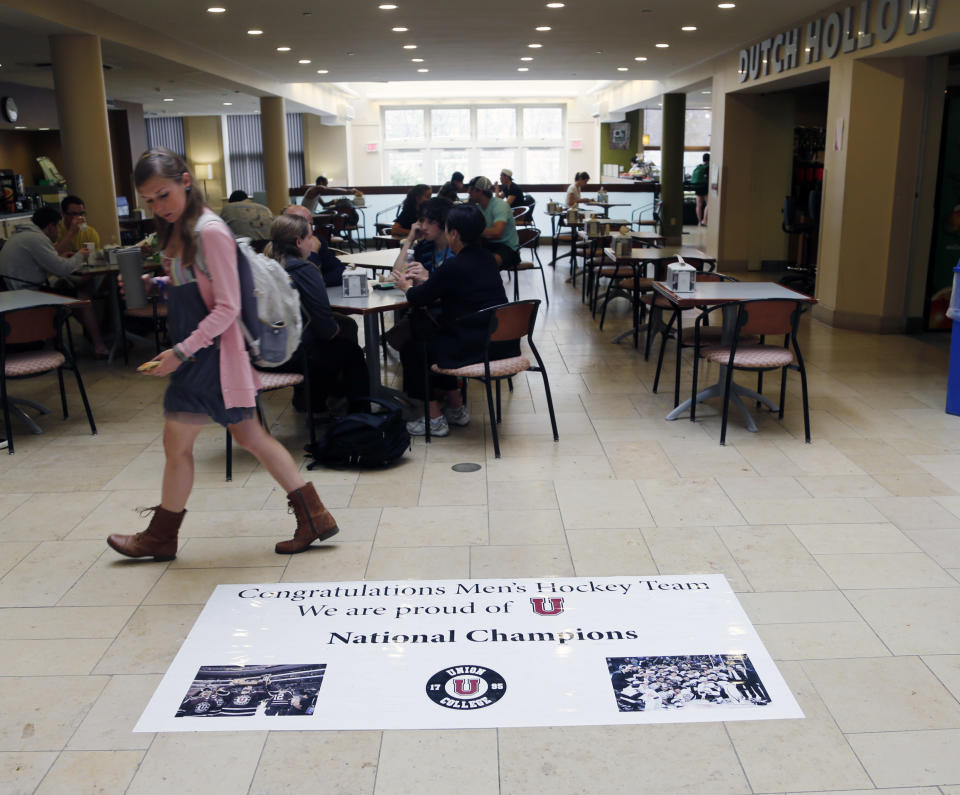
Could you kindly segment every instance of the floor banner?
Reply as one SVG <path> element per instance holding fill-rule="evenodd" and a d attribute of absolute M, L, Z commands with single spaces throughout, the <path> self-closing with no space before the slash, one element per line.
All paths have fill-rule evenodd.
<path fill-rule="evenodd" d="M 242 584 L 217 586 L 140 719 L 134 731 L 423 729 L 620 724 L 802 718 L 802 713 L 723 575 L 593 577 L 495 580 Z"/>

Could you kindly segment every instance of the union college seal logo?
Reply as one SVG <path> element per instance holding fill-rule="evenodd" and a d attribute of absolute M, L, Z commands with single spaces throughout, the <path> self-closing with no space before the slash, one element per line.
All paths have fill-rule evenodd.
<path fill-rule="evenodd" d="M 471 710 L 490 706 L 503 697 L 506 691 L 505 680 L 496 672 L 488 668 L 469 665 L 446 668 L 432 676 L 426 685 L 426 692 L 429 698 L 437 704 L 447 708 L 459 710 Z"/>

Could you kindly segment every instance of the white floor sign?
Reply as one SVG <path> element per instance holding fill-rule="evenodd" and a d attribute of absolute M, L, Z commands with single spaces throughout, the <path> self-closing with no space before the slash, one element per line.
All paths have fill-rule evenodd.
<path fill-rule="evenodd" d="M 620 724 L 800 718 L 804 716 L 722 575 L 499 580 L 423 581 L 221 585 L 215 590 L 138 723 L 135 731 L 362 729 L 418 729 Z"/>

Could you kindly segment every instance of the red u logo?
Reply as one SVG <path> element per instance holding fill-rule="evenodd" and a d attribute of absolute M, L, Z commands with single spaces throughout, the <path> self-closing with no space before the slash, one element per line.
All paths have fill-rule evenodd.
<path fill-rule="evenodd" d="M 563 607 L 564 601 L 562 597 L 551 597 L 549 600 L 549 607 L 546 605 L 548 600 L 542 597 L 531 597 L 531 602 L 533 610 L 536 614 L 547 616 L 560 615 L 563 611 Z"/>
<path fill-rule="evenodd" d="M 453 684 L 455 693 L 459 696 L 468 697 L 476 694 L 479 689 L 479 679 L 475 678 L 459 677 L 454 680 Z"/>

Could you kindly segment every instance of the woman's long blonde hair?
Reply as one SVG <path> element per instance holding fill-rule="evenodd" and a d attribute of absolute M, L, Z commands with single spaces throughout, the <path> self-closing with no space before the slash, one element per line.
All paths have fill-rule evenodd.
<path fill-rule="evenodd" d="M 134 181 L 138 189 L 151 178 L 157 177 L 182 183 L 184 175 L 190 173 L 186 162 L 177 154 L 165 148 L 154 148 L 143 153 L 137 161 L 134 171 Z M 191 180 L 191 184 L 187 187 L 186 204 L 184 211 L 179 220 L 180 224 L 179 235 L 182 248 L 181 259 L 186 264 L 195 264 L 197 248 L 194 232 L 195 225 L 205 207 L 205 198 L 199 186 Z M 164 250 L 170 241 L 175 227 L 160 217 L 154 216 L 159 247 Z"/>

